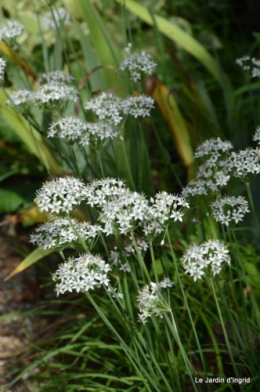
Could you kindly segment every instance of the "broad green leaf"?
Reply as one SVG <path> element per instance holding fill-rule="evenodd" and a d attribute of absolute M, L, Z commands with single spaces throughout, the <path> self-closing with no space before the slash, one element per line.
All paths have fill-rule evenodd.
<path fill-rule="evenodd" d="M 4 189 L 0 189 L 0 212 L 1 214 L 5 213 L 9 213 L 14 211 L 18 209 L 24 201 L 24 198 L 19 194 L 13 191 Z"/>
<path fill-rule="evenodd" d="M 151 26 L 155 25 L 156 28 L 163 34 L 179 45 L 189 53 L 196 58 L 202 63 L 221 85 L 223 84 L 223 74 L 221 74 L 218 64 L 208 51 L 193 37 L 189 34 L 176 25 L 160 16 L 153 14 L 152 16 L 148 9 L 139 3 L 132 0 L 115 0 L 127 8 L 131 12 L 138 16 L 142 20 Z"/>
<path fill-rule="evenodd" d="M 54 252 L 52 251 L 54 250 L 45 250 L 38 248 L 31 253 L 14 269 L 4 280 L 5 281 L 9 280 L 12 277 L 26 269 L 30 266 L 43 258 L 48 255 Z"/>

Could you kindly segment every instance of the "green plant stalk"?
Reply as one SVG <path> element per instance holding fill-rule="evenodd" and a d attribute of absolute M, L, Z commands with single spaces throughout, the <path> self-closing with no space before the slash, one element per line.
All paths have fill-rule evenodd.
<path fill-rule="evenodd" d="M 256 225 L 259 231 L 260 231 L 260 226 L 255 209 L 251 191 L 250 184 L 251 183 L 247 182 L 245 183 L 248 196 L 249 202 L 253 215 Z"/>

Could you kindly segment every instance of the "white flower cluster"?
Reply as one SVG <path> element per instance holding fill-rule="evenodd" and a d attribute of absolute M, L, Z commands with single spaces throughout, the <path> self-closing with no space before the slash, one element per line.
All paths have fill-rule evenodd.
<path fill-rule="evenodd" d="M 16 21 L 12 20 L 9 20 L 1 24 L 0 25 L 0 41 L 2 41 L 4 40 L 11 44 L 14 43 L 18 36 L 21 35 L 24 29 L 24 26 L 20 23 Z"/>
<path fill-rule="evenodd" d="M 144 216 L 142 224 L 142 229 L 145 236 L 149 237 L 153 237 L 165 231 L 167 227 L 171 221 L 182 221 L 183 216 L 185 208 L 189 208 L 189 204 L 184 197 L 179 196 L 170 194 L 166 192 L 159 192 L 155 197 L 150 199 L 150 203 Z"/>
<path fill-rule="evenodd" d="M 236 62 L 243 70 L 248 71 L 249 75 L 254 78 L 255 77 L 259 77 L 260 75 L 260 60 L 258 60 L 253 57 L 252 58 L 249 56 L 244 56 L 244 57 L 237 59 Z"/>
<path fill-rule="evenodd" d="M 188 248 L 184 254 L 181 260 L 186 273 L 190 274 L 190 275 L 194 280 L 201 279 L 204 274 L 208 270 L 214 275 L 219 274 L 223 263 L 227 263 L 230 264 L 230 257 L 228 251 L 225 247 L 224 243 L 218 240 L 209 240 L 200 245 L 193 245 Z"/>
<path fill-rule="evenodd" d="M 259 145 L 260 143 L 260 127 L 257 127 L 257 128 L 253 137 L 253 140 L 257 142 Z"/>
<path fill-rule="evenodd" d="M 182 221 L 183 213 L 183 209 L 190 207 L 184 198 L 166 193 L 166 192 L 159 193 L 148 201 L 145 196 L 137 192 L 133 192 L 126 188 L 123 181 L 112 179 L 94 181 L 88 185 L 87 196 L 87 204 L 100 208 L 100 214 L 99 219 L 104 225 L 104 232 L 108 235 L 114 233 L 114 228 L 118 229 L 121 234 L 127 234 L 134 231 L 137 226 L 141 228 L 145 236 L 153 237 L 164 231 L 171 221 Z"/>
<path fill-rule="evenodd" d="M 139 54 L 134 54 L 130 55 L 131 44 L 128 44 L 128 45 L 125 49 L 126 54 L 128 55 L 121 63 L 119 67 L 120 72 L 121 71 L 128 71 L 130 74 L 130 79 L 136 82 L 141 79 L 142 75 L 151 75 L 154 70 L 156 66 L 156 62 L 155 64 L 151 59 L 151 55 L 143 51 Z"/>
<path fill-rule="evenodd" d="M 52 108 L 52 106 L 63 102 L 66 104 L 67 102 L 72 101 L 76 102 L 78 98 L 78 93 L 76 89 L 65 84 L 57 83 L 50 82 L 43 85 L 34 93 L 33 98 L 33 102 L 37 104 L 41 107 L 48 108 L 48 107 Z"/>
<path fill-rule="evenodd" d="M 219 137 L 217 138 L 213 138 L 209 139 L 204 142 L 197 148 L 195 152 L 194 157 L 197 158 L 209 155 L 215 157 L 215 158 L 221 155 L 225 152 L 228 151 L 233 148 L 231 142 L 227 141 L 222 141 Z"/>
<path fill-rule="evenodd" d="M 55 71 L 48 73 L 44 73 L 38 81 L 48 82 L 39 87 L 39 89 L 35 91 L 23 90 L 14 91 L 8 100 L 6 104 L 25 109 L 29 109 L 30 104 L 36 104 L 43 108 L 52 110 L 55 109 L 60 108 L 60 109 L 70 101 L 76 102 L 78 98 L 78 91 L 74 88 L 68 85 L 64 82 L 71 82 L 72 78 L 70 75 L 66 75 L 61 71 Z"/>
<path fill-rule="evenodd" d="M 56 9 L 53 9 L 53 11 L 48 12 L 44 15 L 41 23 L 44 28 L 52 30 L 56 30 L 61 26 L 67 26 L 71 24 L 71 19 L 70 15 L 67 10 L 63 7 L 60 7 Z"/>
<path fill-rule="evenodd" d="M 216 221 L 227 226 L 234 224 L 236 224 L 241 221 L 246 213 L 250 212 L 247 200 L 241 196 L 237 197 L 231 196 L 229 197 L 227 196 L 223 198 L 212 203 L 211 205 L 213 217 L 214 217 Z"/>
<path fill-rule="evenodd" d="M 48 73 L 43 73 L 39 79 L 38 78 L 38 83 L 42 84 L 45 83 L 63 84 L 70 83 L 73 81 L 73 77 L 70 75 L 65 74 L 61 71 L 60 70 L 56 70 Z"/>
<path fill-rule="evenodd" d="M 185 197 L 199 195 L 207 195 L 209 189 L 213 192 L 217 191 L 221 188 L 227 185 L 228 181 L 230 180 L 230 176 L 227 171 L 224 160 L 225 156 L 229 150 L 233 148 L 232 144 L 228 141 L 223 141 L 219 138 L 213 138 L 206 141 L 199 146 L 196 151 L 194 155 L 195 158 L 200 158 L 207 157 L 206 161 L 200 166 L 198 172 L 197 179 L 190 181 L 187 186 L 183 189 L 182 194 Z"/>
<path fill-rule="evenodd" d="M 54 219 L 49 222 L 43 224 L 37 228 L 36 227 L 35 234 L 30 235 L 30 243 L 36 244 L 40 247 L 44 249 L 48 249 L 61 250 L 69 247 L 72 248 L 79 243 L 79 238 L 85 242 L 91 243 L 94 238 L 98 235 L 101 228 L 97 225 L 92 225 L 88 222 L 79 222 L 73 218 L 69 219 L 65 218 L 57 218 L 59 219 Z"/>
<path fill-rule="evenodd" d="M 3 80 L 5 67 L 6 66 L 6 62 L 1 58 L 0 59 L 0 82 Z"/>
<path fill-rule="evenodd" d="M 59 178 L 46 183 L 45 183 L 41 189 L 37 191 L 36 196 L 36 202 L 40 211 L 45 212 L 52 214 L 57 214 L 62 213 L 67 215 L 73 210 L 75 206 L 80 204 L 82 200 L 84 200 L 86 196 L 86 187 L 83 182 L 78 179 L 71 177 L 66 177 L 62 178 Z"/>
<path fill-rule="evenodd" d="M 83 254 L 76 258 L 70 258 L 64 263 L 60 265 L 58 269 L 53 275 L 53 279 L 56 283 L 55 291 L 57 292 L 57 295 L 66 293 L 66 291 L 71 292 L 75 290 L 77 292 L 85 292 L 99 288 L 103 285 L 108 286 L 109 282 L 108 273 L 111 269 L 109 265 L 99 256 L 95 256 L 88 254 Z"/>
<path fill-rule="evenodd" d="M 251 148 L 247 148 L 236 153 L 232 152 L 226 160 L 225 165 L 226 169 L 236 177 L 240 179 L 245 182 L 250 182 L 260 171 L 260 149 L 258 148 L 255 149 Z"/>
<path fill-rule="evenodd" d="M 139 321 L 143 323 L 147 323 L 147 319 L 153 315 L 158 316 L 162 318 L 163 317 L 163 313 L 169 311 L 170 306 L 167 300 L 162 292 L 163 289 L 171 288 L 173 284 L 167 276 L 166 278 L 159 283 L 152 282 L 148 285 L 144 286 L 139 293 L 137 298 L 139 313 Z"/>
<path fill-rule="evenodd" d="M 80 145 L 85 146 L 90 144 L 95 147 L 100 145 L 103 140 L 117 137 L 119 133 L 119 129 L 116 127 L 112 127 L 108 122 L 104 122 L 100 121 L 93 123 L 88 122 L 86 123 L 77 118 L 73 117 L 68 117 L 62 118 L 58 121 L 52 124 L 49 128 L 47 136 L 51 138 L 57 136 L 65 139 L 69 141 L 77 141 Z"/>
<path fill-rule="evenodd" d="M 102 92 L 102 93 L 98 95 L 91 98 L 86 102 L 85 109 L 93 111 L 97 116 L 101 120 L 109 122 L 113 125 L 117 125 L 126 117 L 130 115 L 136 118 L 149 116 L 151 110 L 154 106 L 154 102 L 153 98 L 144 95 L 136 96 L 137 97 L 132 96 L 125 99 L 120 98 L 111 93 Z"/>

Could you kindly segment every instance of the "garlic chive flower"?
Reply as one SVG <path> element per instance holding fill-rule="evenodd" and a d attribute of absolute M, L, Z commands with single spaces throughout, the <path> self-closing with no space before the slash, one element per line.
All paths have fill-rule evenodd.
<path fill-rule="evenodd" d="M 38 82 L 41 84 L 49 83 L 62 84 L 71 83 L 73 79 L 74 78 L 70 75 L 67 75 L 63 73 L 63 72 L 59 70 L 55 70 L 48 73 L 43 73 L 39 79 Z"/>
<path fill-rule="evenodd" d="M 151 60 L 151 55 L 143 51 L 139 54 L 132 54 L 131 56 L 130 51 L 131 45 L 128 45 L 125 51 L 126 52 L 127 56 L 121 63 L 119 67 L 120 72 L 121 71 L 128 71 L 130 75 L 130 79 L 134 81 L 135 82 L 139 81 L 142 77 L 144 75 L 151 75 L 156 67 L 156 63 Z"/>
<path fill-rule="evenodd" d="M 238 153 L 233 152 L 229 155 L 225 162 L 225 166 L 228 172 L 232 174 L 235 177 L 240 178 L 244 182 L 250 182 L 260 171 L 260 149 L 248 148 L 244 150 L 240 150 Z"/>
<path fill-rule="evenodd" d="M 211 138 L 202 143 L 196 150 L 194 156 L 196 158 L 197 158 L 210 155 L 215 156 L 215 157 L 220 155 L 220 154 L 225 152 L 228 151 L 233 148 L 231 142 L 227 141 L 223 141 L 219 138 Z"/>
<path fill-rule="evenodd" d="M 151 109 L 154 107 L 154 101 L 152 97 L 147 96 L 143 95 L 139 95 L 141 96 L 132 96 L 127 98 L 123 100 L 122 105 L 122 110 L 125 116 L 129 115 L 135 117 L 133 118 L 144 117 L 149 117 Z"/>
<path fill-rule="evenodd" d="M 82 241 L 87 242 L 90 246 L 93 241 L 98 235 L 100 231 L 100 227 L 97 225 L 92 225 L 88 222 L 79 222 L 72 218 L 70 220 L 65 218 L 59 218 L 57 219 L 53 219 L 49 222 L 43 224 L 37 228 L 36 227 L 35 233 L 30 236 L 30 243 L 36 244 L 40 247 L 44 249 L 52 249 L 58 251 L 62 250 L 69 247 L 73 248 Z"/>
<path fill-rule="evenodd" d="M 5 67 L 6 66 L 6 62 L 1 58 L 0 59 L 0 82 L 3 80 Z"/>
<path fill-rule="evenodd" d="M 57 271 L 53 274 L 52 278 L 56 284 L 55 290 L 58 296 L 59 294 L 63 294 L 68 291 L 69 292 L 75 291 L 78 292 L 87 292 L 94 289 L 99 288 L 103 285 L 108 286 L 109 282 L 108 273 L 112 268 L 98 255 L 83 254 L 76 258 L 70 258 L 64 263 L 60 265 Z"/>
<path fill-rule="evenodd" d="M 252 58 L 249 56 L 244 56 L 244 57 L 237 59 L 236 62 L 243 70 L 248 72 L 248 73 L 252 78 L 259 77 L 260 75 L 260 60 L 257 59 L 253 57 Z"/>
<path fill-rule="evenodd" d="M 260 127 L 257 127 L 257 128 L 253 137 L 253 140 L 257 142 L 259 145 L 260 143 Z"/>
<path fill-rule="evenodd" d="M 36 196 L 36 202 L 38 207 L 41 212 L 46 212 L 52 214 L 60 214 L 60 213 L 68 215 L 75 207 L 75 206 L 80 204 L 82 200 L 84 200 L 86 196 L 86 187 L 83 182 L 75 178 L 71 177 L 66 177 L 64 178 L 59 178 L 51 181 L 44 184 L 41 189 L 37 191 Z"/>
<path fill-rule="evenodd" d="M 44 28 L 52 30 L 56 30 L 58 28 L 63 25 L 67 26 L 71 24 L 71 19 L 70 15 L 67 10 L 63 7 L 58 8 L 46 13 L 43 17 L 41 23 Z"/>
<path fill-rule="evenodd" d="M 28 111 L 30 107 L 33 102 L 34 93 L 33 91 L 25 90 L 20 90 L 13 92 L 10 97 L 7 101 L 6 104 L 14 107 L 22 112 L 24 112 Z"/>
<path fill-rule="evenodd" d="M 139 321 L 142 323 L 146 323 L 148 318 L 154 315 L 154 316 L 162 318 L 164 313 L 170 311 L 171 309 L 168 299 L 163 291 L 164 290 L 172 287 L 173 283 L 167 276 L 160 283 L 156 283 L 152 282 L 148 285 L 144 286 L 139 293 L 137 298 L 139 313 Z"/>
<path fill-rule="evenodd" d="M 104 140 L 108 139 L 112 139 L 118 136 L 119 132 L 119 129 L 107 122 L 98 121 L 97 123 L 84 122 L 77 118 L 73 117 L 65 117 L 56 122 L 51 124 L 49 128 L 47 136 L 51 138 L 56 136 L 73 142 L 78 142 L 82 146 L 91 145 L 94 149 L 100 146 Z"/>
<path fill-rule="evenodd" d="M 192 277 L 195 282 L 199 279 L 201 279 L 206 272 L 210 273 L 214 276 L 220 273 L 223 262 L 224 263 L 230 264 L 230 257 L 228 251 L 225 247 L 224 243 L 218 240 L 209 240 L 200 245 L 195 244 L 189 247 L 184 254 L 181 261 L 186 273 L 187 273 Z"/>
<path fill-rule="evenodd" d="M 244 215 L 250 211 L 248 207 L 248 203 L 246 199 L 241 196 L 237 197 L 231 196 L 230 197 L 226 196 L 226 197 L 216 201 L 211 204 L 212 214 L 216 221 L 227 226 L 236 224 L 243 219 Z"/>
<path fill-rule="evenodd" d="M 8 45 L 13 46 L 16 42 L 18 36 L 21 35 L 24 29 L 24 26 L 20 23 L 16 21 L 12 20 L 9 20 L 5 22 L 0 24 L 0 41 L 6 41 Z"/>
<path fill-rule="evenodd" d="M 184 210 L 189 207 L 189 204 L 184 197 L 179 196 L 170 194 L 166 192 L 161 192 L 157 194 L 156 193 L 155 197 L 150 199 L 150 203 L 144 216 L 142 220 L 141 226 L 145 236 L 148 238 L 153 238 L 159 234 L 165 231 L 172 222 L 181 221 L 183 220 Z"/>
<path fill-rule="evenodd" d="M 93 111 L 97 116 L 99 120 L 108 121 L 113 125 L 117 125 L 123 120 L 122 109 L 122 99 L 111 93 L 102 92 L 100 95 L 93 96 L 87 101 L 85 105 L 85 109 Z"/>
<path fill-rule="evenodd" d="M 76 89 L 65 84 L 59 83 L 54 83 L 50 82 L 50 83 L 45 84 L 38 89 L 34 94 L 34 103 L 38 105 L 42 108 L 46 110 L 61 110 L 71 101 L 76 102 L 78 98 L 78 93 Z"/>

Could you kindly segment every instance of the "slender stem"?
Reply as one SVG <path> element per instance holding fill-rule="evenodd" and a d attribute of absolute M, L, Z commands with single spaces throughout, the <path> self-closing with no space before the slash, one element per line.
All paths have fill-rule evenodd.
<path fill-rule="evenodd" d="M 247 182 L 245 183 L 248 196 L 249 202 L 254 218 L 256 225 L 259 231 L 260 231 L 260 227 L 259 223 L 255 209 L 253 200 L 252 195 L 251 189 L 250 188 L 250 184 Z"/>

